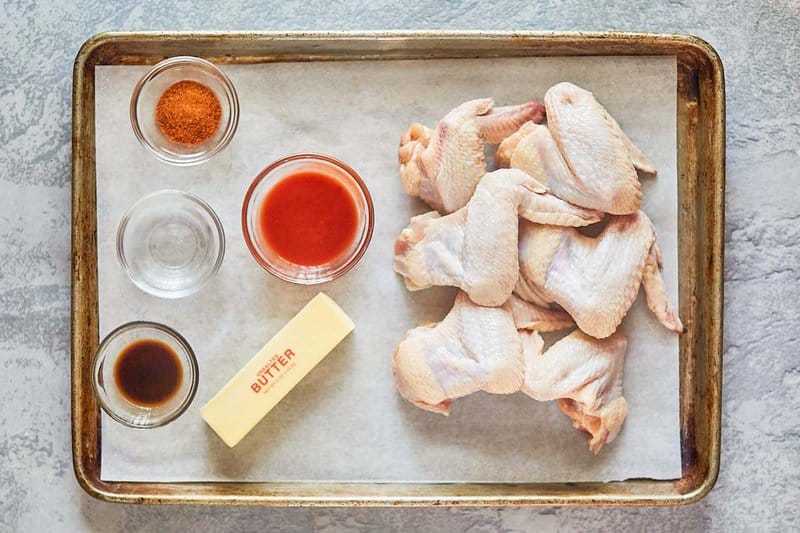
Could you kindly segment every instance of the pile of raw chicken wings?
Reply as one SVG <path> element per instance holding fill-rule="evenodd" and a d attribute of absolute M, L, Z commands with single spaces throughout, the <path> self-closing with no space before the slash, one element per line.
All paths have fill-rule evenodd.
<path fill-rule="evenodd" d="M 669 302 L 661 274 L 661 257 L 652 221 L 640 210 L 642 198 L 641 178 L 654 178 L 657 170 L 590 92 L 566 81 L 548 89 L 543 102 L 496 108 L 491 98 L 468 101 L 451 110 L 433 129 L 414 123 L 402 137 L 399 152 L 401 179 L 407 193 L 425 201 L 434 210 L 413 218 L 395 241 L 394 267 L 410 291 L 435 286 L 459 287 L 453 308 L 441 322 L 412 329 L 398 345 L 392 363 L 398 393 L 418 407 L 447 415 L 454 400 L 477 391 L 506 395 L 520 391 L 539 401 L 555 401 L 576 427 L 590 434 L 589 447 L 594 454 L 616 437 L 629 411 L 621 390 L 627 339 L 618 328 L 642 287 L 652 315 L 667 328 L 679 334 L 684 327 Z M 575 329 L 546 348 L 541 333 L 568 329 Z M 490 145 L 497 145 L 492 161 L 497 169 L 489 172 L 485 152 Z"/>

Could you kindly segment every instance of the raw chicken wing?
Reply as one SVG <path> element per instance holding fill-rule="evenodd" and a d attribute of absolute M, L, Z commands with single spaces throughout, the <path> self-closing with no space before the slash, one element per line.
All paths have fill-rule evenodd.
<path fill-rule="evenodd" d="M 464 206 L 472 195 L 478 183 L 487 171 L 484 153 L 484 143 L 496 144 L 515 131 L 526 121 L 542 122 L 545 108 L 539 103 L 531 102 L 517 106 L 494 108 L 491 97 L 464 102 L 448 113 L 433 130 L 417 123 L 412 124 L 401 138 L 399 153 L 402 182 L 407 193 L 419 197 L 440 213 L 450 213 Z"/>
<path fill-rule="evenodd" d="M 573 204 L 583 206 L 597 205 L 596 193 L 586 187 L 584 183 L 574 176 L 564 160 L 547 126 L 529 122 L 501 143 L 495 157 L 496 164 L 501 167 L 517 168 L 526 172 L 548 188 L 552 194 Z"/>
<path fill-rule="evenodd" d="M 417 290 L 437 285 L 456 286 L 467 292 L 472 300 L 480 305 L 497 306 L 507 301 L 519 278 L 518 245 L 519 216 L 538 223 L 577 226 L 590 224 L 600 219 L 601 213 L 576 207 L 547 193 L 544 187 L 522 171 L 514 169 L 502 169 L 485 175 L 466 207 L 443 217 L 434 212 L 414 217 L 396 240 L 394 269 L 402 275 L 409 290 Z"/>
<path fill-rule="evenodd" d="M 649 307 L 664 326 L 676 332 L 682 332 L 682 323 L 669 304 L 660 271 L 660 258 L 656 242 L 655 229 L 647 216 L 641 211 L 632 215 L 614 217 L 597 237 L 588 237 L 571 228 L 534 224 L 523 222 L 520 227 L 519 253 L 521 275 L 515 292 L 524 298 L 531 292 L 539 304 L 555 302 L 571 315 L 581 330 L 597 338 L 607 337 L 615 331 L 637 296 L 640 284 L 644 286 Z"/>
<path fill-rule="evenodd" d="M 596 339 L 577 330 L 555 343 L 545 353 L 541 352 L 542 341 L 535 331 L 522 340 L 524 346 L 525 374 L 522 391 L 539 401 L 556 400 L 561 411 L 570 417 L 574 427 L 590 434 L 589 449 L 597 455 L 603 445 L 615 439 L 627 415 L 627 403 L 622 394 L 622 380 L 627 341 L 622 332 L 617 332 L 604 339 Z"/>
<path fill-rule="evenodd" d="M 582 193 L 581 205 L 613 214 L 631 214 L 636 212 L 641 204 L 642 192 L 637 173 L 637 167 L 645 174 L 654 175 L 656 171 L 652 164 L 624 133 L 617 123 L 597 101 L 591 93 L 571 83 L 563 82 L 550 88 L 544 97 L 549 130 L 556 145 L 574 179 L 569 185 L 577 185 Z"/>
<path fill-rule="evenodd" d="M 480 390 L 500 394 L 508 394 L 518 391 L 522 384 L 524 368 L 521 345 L 512 316 L 505 308 L 478 307 L 463 293 L 459 293 L 452 309 L 442 322 L 432 326 L 423 326 L 410 330 L 394 352 L 393 371 L 396 386 L 402 397 L 424 409 L 448 415 L 453 400 Z"/>
<path fill-rule="evenodd" d="M 447 415 L 453 400 L 481 390 L 491 393 L 508 394 L 521 390 L 524 369 L 522 346 L 515 322 L 532 325 L 532 319 L 546 331 L 571 326 L 568 317 L 538 311 L 530 304 L 520 301 L 500 307 L 482 307 L 473 303 L 465 293 L 459 291 L 452 309 L 441 323 L 411 329 L 395 351 L 393 362 L 393 372 L 396 386 L 401 396 L 421 408 Z M 548 322 L 552 319 L 562 322 Z"/>

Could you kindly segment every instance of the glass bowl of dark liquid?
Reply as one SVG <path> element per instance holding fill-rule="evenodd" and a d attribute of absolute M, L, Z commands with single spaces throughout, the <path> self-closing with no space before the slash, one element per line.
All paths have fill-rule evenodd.
<path fill-rule="evenodd" d="M 197 388 L 198 378 L 198 364 L 189 343 L 178 333 L 165 325 L 151 322 L 131 322 L 117 328 L 106 336 L 100 345 L 95 356 L 93 368 L 93 385 L 100 405 L 107 414 L 120 423 L 135 428 L 151 428 L 165 425 L 180 416 L 192 402 Z"/>

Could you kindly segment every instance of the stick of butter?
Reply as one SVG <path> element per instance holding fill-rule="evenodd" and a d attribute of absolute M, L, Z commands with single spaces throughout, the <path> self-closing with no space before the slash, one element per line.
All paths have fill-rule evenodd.
<path fill-rule="evenodd" d="M 323 293 L 319 293 L 293 318 L 210 400 L 201 409 L 201 416 L 229 447 L 233 447 L 331 351 L 355 328 L 353 322 L 333 300 Z"/>

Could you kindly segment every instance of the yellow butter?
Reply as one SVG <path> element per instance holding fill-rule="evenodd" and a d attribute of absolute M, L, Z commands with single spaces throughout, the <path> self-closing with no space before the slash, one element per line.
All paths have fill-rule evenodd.
<path fill-rule="evenodd" d="M 201 416 L 229 447 L 233 447 L 332 350 L 355 328 L 353 322 L 333 300 L 323 293 L 319 293 L 262 348 L 218 393 L 201 408 Z"/>

